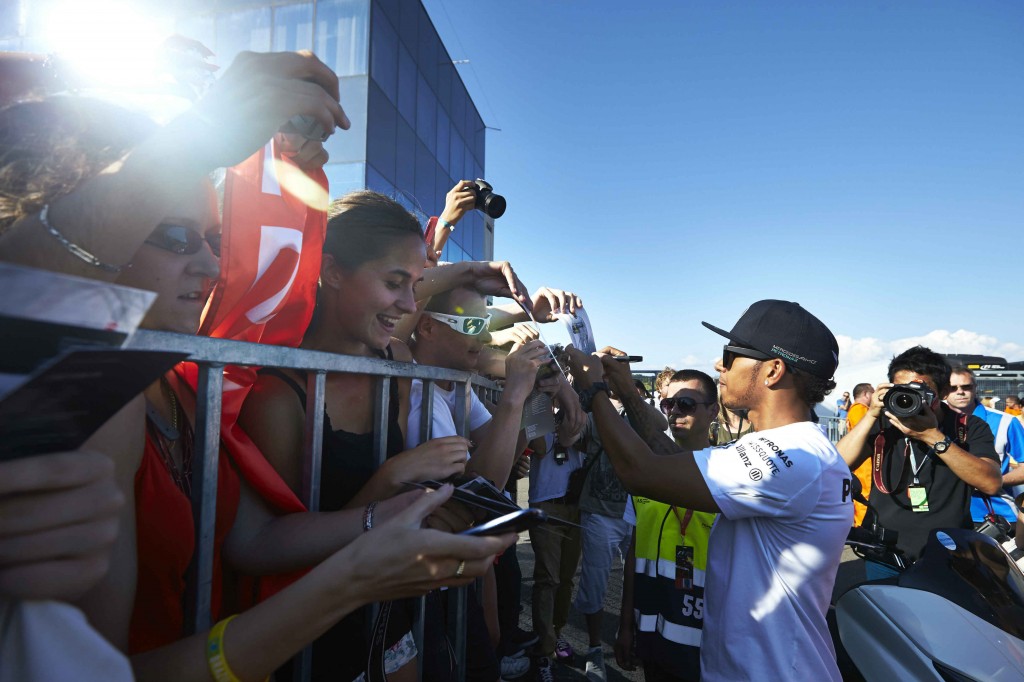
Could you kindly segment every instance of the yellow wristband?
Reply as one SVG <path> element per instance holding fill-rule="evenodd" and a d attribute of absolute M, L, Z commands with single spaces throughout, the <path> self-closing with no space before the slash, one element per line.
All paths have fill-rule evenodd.
<path fill-rule="evenodd" d="M 209 670 L 215 682 L 241 682 L 230 668 L 225 655 L 223 638 L 227 625 L 237 616 L 233 615 L 216 623 L 209 633 L 207 643 L 206 652 Z"/>

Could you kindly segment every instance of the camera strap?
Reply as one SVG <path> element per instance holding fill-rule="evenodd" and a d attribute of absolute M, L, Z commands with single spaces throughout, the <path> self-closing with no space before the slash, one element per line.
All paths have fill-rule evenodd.
<path fill-rule="evenodd" d="M 890 490 L 883 479 L 882 473 L 884 462 L 886 441 L 884 428 L 876 436 L 874 442 L 874 449 L 872 461 L 872 474 L 875 487 L 883 494 L 892 494 Z M 905 453 L 904 454 L 904 465 L 905 463 Z M 901 472 L 903 467 L 900 466 Z"/>

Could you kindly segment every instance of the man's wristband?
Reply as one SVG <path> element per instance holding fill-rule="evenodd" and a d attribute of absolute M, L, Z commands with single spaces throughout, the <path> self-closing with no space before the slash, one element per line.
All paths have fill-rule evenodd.
<path fill-rule="evenodd" d="M 446 228 L 451 232 L 455 230 L 455 225 L 439 217 L 437 222 L 442 226 Z"/>
<path fill-rule="evenodd" d="M 592 412 L 592 401 L 600 391 L 610 395 L 610 391 L 606 382 L 594 382 L 591 386 L 583 390 L 579 394 L 580 404 L 584 412 Z"/>

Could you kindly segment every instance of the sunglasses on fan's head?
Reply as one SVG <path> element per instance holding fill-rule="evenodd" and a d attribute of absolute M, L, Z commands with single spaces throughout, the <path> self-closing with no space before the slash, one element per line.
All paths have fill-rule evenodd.
<path fill-rule="evenodd" d="M 486 317 L 466 316 L 461 316 L 445 313 L 427 312 L 426 315 L 450 327 L 454 330 L 462 334 L 472 336 L 477 336 L 487 329 L 491 316 L 489 313 Z"/>
<path fill-rule="evenodd" d="M 670 415 L 674 410 L 681 414 L 689 414 L 695 411 L 696 407 L 699 405 L 707 406 L 715 403 L 708 401 L 698 401 L 691 397 L 686 396 L 680 397 L 663 398 L 660 402 L 660 409 L 666 415 Z"/>
<path fill-rule="evenodd" d="M 171 252 L 180 255 L 192 255 L 198 253 L 202 247 L 204 241 L 208 243 L 211 250 L 215 256 L 220 257 L 221 249 L 221 233 L 213 234 L 205 236 L 195 229 L 188 226 L 170 222 L 159 224 L 146 240 L 145 243 Z"/>
<path fill-rule="evenodd" d="M 766 360 L 775 359 L 778 357 L 754 349 L 735 345 L 725 345 L 723 348 L 722 361 L 723 366 L 729 371 L 736 357 L 744 357 L 759 360 Z"/>

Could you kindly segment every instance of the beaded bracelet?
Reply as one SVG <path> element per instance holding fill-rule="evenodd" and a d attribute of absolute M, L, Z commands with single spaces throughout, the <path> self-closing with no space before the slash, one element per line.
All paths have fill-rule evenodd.
<path fill-rule="evenodd" d="M 225 655 L 223 639 L 227 625 L 237 616 L 233 615 L 217 623 L 209 632 L 206 651 L 209 670 L 215 682 L 240 682 L 239 678 L 235 675 L 229 665 Z"/>
<path fill-rule="evenodd" d="M 87 263 L 104 271 L 116 274 L 121 272 L 126 269 L 131 267 L 131 263 L 122 266 L 118 266 L 105 263 L 88 251 L 68 239 L 49 223 L 48 218 L 49 203 L 43 206 L 38 218 L 40 222 L 55 239 L 70 253 L 74 256 Z"/>
<path fill-rule="evenodd" d="M 377 501 L 372 501 L 365 508 L 363 516 L 363 528 L 364 532 L 368 531 L 372 528 L 373 522 L 374 512 L 377 505 Z"/>
<path fill-rule="evenodd" d="M 455 225 L 447 221 L 442 218 L 438 218 L 438 222 L 444 227 L 450 231 L 454 231 Z"/>

